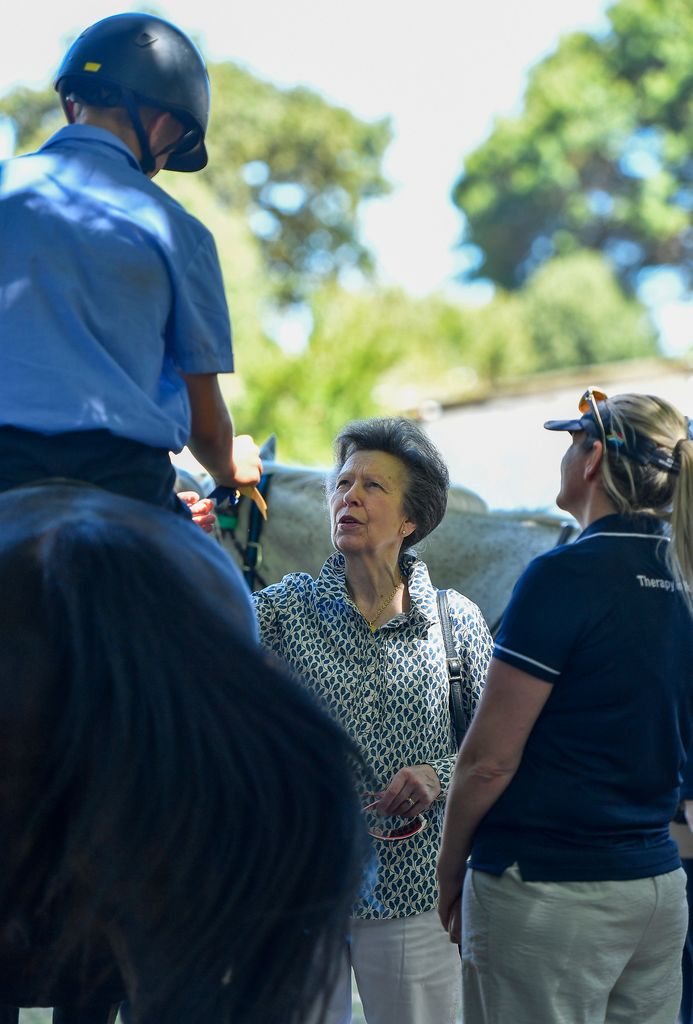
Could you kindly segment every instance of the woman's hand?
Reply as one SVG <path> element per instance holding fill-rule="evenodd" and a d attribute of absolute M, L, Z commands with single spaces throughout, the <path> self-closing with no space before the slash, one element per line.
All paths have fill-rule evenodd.
<path fill-rule="evenodd" d="M 400 769 L 393 777 L 385 790 L 378 794 L 374 809 L 383 816 L 399 816 L 412 818 L 426 810 L 441 792 L 441 783 L 434 769 L 428 764 L 410 766 Z"/>
<path fill-rule="evenodd" d="M 213 530 L 216 522 L 216 516 L 214 512 L 214 502 L 207 498 L 201 499 L 198 493 L 193 491 L 184 491 L 178 493 L 177 497 L 187 505 L 192 515 L 193 522 L 205 532 L 210 534 Z"/>
<path fill-rule="evenodd" d="M 461 944 L 461 898 L 466 866 L 463 862 L 462 868 L 452 872 L 447 869 L 444 859 L 440 857 L 438 861 L 437 872 L 439 891 L 438 914 L 443 928 L 448 932 L 451 942 L 457 945 Z"/>

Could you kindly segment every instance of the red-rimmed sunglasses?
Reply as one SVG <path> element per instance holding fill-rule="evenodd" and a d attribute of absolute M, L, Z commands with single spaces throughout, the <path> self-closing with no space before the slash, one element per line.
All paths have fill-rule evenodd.
<path fill-rule="evenodd" d="M 394 842 L 408 839 L 423 831 L 428 826 L 428 819 L 421 814 L 419 814 L 410 819 L 404 819 L 404 823 L 390 828 L 378 825 L 368 826 L 367 830 L 369 835 L 378 840 L 388 842 Z M 363 807 L 364 812 L 375 811 L 378 800 Z"/>
<path fill-rule="evenodd" d="M 624 436 L 611 425 L 608 433 L 597 403 L 607 401 L 609 396 L 603 391 L 594 387 L 589 387 L 580 398 L 578 405 L 579 411 L 584 414 L 591 413 L 600 432 L 605 451 L 610 442 L 612 449 L 624 450 L 625 442 Z M 633 458 L 633 453 L 626 452 L 624 453 Z"/>
<path fill-rule="evenodd" d="M 578 410 L 583 414 L 588 413 L 592 414 L 600 430 L 603 444 L 606 448 L 606 432 L 602 418 L 597 403 L 606 401 L 608 397 L 604 391 L 595 387 L 588 387 L 581 397 L 578 404 Z"/>

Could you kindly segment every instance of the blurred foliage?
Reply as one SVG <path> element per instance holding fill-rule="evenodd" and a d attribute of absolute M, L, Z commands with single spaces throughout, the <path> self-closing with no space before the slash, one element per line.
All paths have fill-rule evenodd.
<path fill-rule="evenodd" d="M 284 352 L 270 341 L 256 349 L 242 364 L 243 392 L 234 406 L 234 415 L 243 426 L 262 437 L 271 432 L 277 433 L 281 458 L 307 464 L 330 459 L 332 438 L 347 420 L 375 415 L 383 409 L 373 391 L 381 375 L 401 359 L 402 344 L 412 344 L 411 334 L 406 333 L 406 309 L 417 304 L 397 292 L 369 291 L 357 296 L 331 284 L 314 296 L 312 303 L 313 327 L 309 344 L 295 356 Z"/>
<path fill-rule="evenodd" d="M 439 295 L 417 299 L 398 290 L 370 288 L 354 295 L 332 284 L 313 296 L 314 327 L 309 342 L 301 353 L 290 355 L 265 339 L 250 352 L 240 345 L 243 388 L 232 403 L 238 423 L 261 438 L 277 433 L 280 459 L 306 464 L 325 463 L 330 459 L 332 437 L 348 419 L 405 411 L 415 412 L 430 399 L 453 400 L 487 393 L 489 385 L 541 371 L 657 354 L 656 333 L 640 303 L 624 295 L 610 267 L 598 253 L 583 251 L 553 260 L 539 271 L 525 289 L 513 292 L 498 291 L 490 302 L 479 308 L 464 307 Z"/>
<path fill-rule="evenodd" d="M 454 189 L 454 200 L 466 218 L 465 242 L 478 250 L 471 276 L 488 278 L 509 289 L 521 286 L 544 261 L 583 248 L 597 249 L 609 258 L 623 286 L 635 292 L 642 269 L 665 266 L 677 268 L 687 289 L 693 287 L 693 64 L 693 4 L 688 0 L 619 0 L 608 10 L 609 30 L 597 38 L 580 32 L 565 36 L 554 53 L 535 66 L 530 75 L 521 114 L 498 120 L 489 138 L 466 159 L 464 170 Z"/>
<path fill-rule="evenodd" d="M 229 62 L 209 65 L 213 102 L 208 142 L 210 165 L 194 177 L 193 193 L 211 192 L 218 205 L 217 217 L 211 224 L 216 232 L 221 217 L 243 215 L 258 245 L 271 298 L 278 305 L 303 301 L 312 290 L 354 269 L 367 277 L 372 269 L 372 257 L 360 239 L 356 210 L 362 201 L 387 194 L 389 187 L 381 172 L 382 156 L 392 137 L 388 120 L 367 123 L 306 88 L 282 89 Z M 13 121 L 19 153 L 34 149 L 52 132 L 61 126 L 63 119 L 56 93 L 49 87 L 40 91 L 19 88 L 0 99 L 0 112 Z M 170 179 L 186 176 L 163 174 L 156 180 L 168 188 Z"/>
<path fill-rule="evenodd" d="M 532 371 L 540 371 L 655 355 L 657 351 L 656 331 L 641 305 L 636 299 L 624 296 L 618 282 L 600 254 L 585 250 L 563 257 L 558 257 L 545 264 L 534 274 L 521 294 L 524 320 L 532 340 Z"/>
<path fill-rule="evenodd" d="M 504 122 L 470 162 L 469 175 L 457 191 L 480 213 L 473 224 L 494 241 L 488 260 L 508 264 L 493 298 L 483 306 L 467 307 L 441 294 L 416 299 L 398 289 L 379 287 L 369 276 L 373 260 L 359 239 L 359 204 L 388 191 L 380 166 L 391 135 L 388 121 L 368 124 L 306 89 L 279 89 L 231 63 L 212 65 L 213 111 L 208 141 L 210 165 L 195 175 L 162 173 L 156 180 L 214 232 L 233 318 L 236 374 L 220 378 L 239 430 L 252 432 L 260 441 L 276 432 L 281 460 L 312 464 L 330 461 L 332 436 L 350 419 L 385 413 L 417 410 L 427 399 L 452 400 L 484 394 L 494 383 L 540 371 L 656 353 L 656 336 L 640 304 L 626 296 L 591 234 L 577 183 L 601 159 L 606 180 L 619 151 L 615 141 L 633 130 L 632 106 L 620 100 L 636 87 L 610 77 L 599 41 L 574 36 L 564 41 L 558 54 L 535 72 L 528 92 L 533 121 Z M 33 149 L 63 122 L 55 92 L 18 89 L 0 100 L 0 110 L 14 121 L 19 152 Z M 562 224 L 553 234 L 551 251 L 522 289 L 516 289 L 515 264 L 526 263 L 528 240 L 543 216 Z M 269 337 L 280 311 L 304 311 L 309 326 L 305 346 L 292 354 Z M 644 182 L 630 177 L 630 185 L 639 196 Z M 362 281 L 358 287 L 345 288 L 346 271 L 350 278 Z M 618 8 L 656 6 L 655 1 L 632 3 Z"/>
<path fill-rule="evenodd" d="M 390 190 L 381 172 L 382 157 L 392 137 L 388 120 L 366 123 L 305 87 L 284 90 L 259 79 L 230 62 L 210 67 L 215 107 L 209 141 L 210 165 L 204 173 L 206 182 L 224 203 L 244 210 L 259 241 L 272 286 L 281 301 L 299 302 L 316 286 L 354 268 L 367 273 L 372 269 L 371 256 L 358 237 L 357 209 L 362 200 L 384 195 Z"/>
<path fill-rule="evenodd" d="M 0 113 L 11 120 L 15 131 L 17 152 L 21 153 L 34 150 L 51 134 L 64 124 L 64 119 L 57 94 L 52 88 L 48 87 L 42 90 L 34 90 L 21 86 L 10 92 L 0 99 Z"/>

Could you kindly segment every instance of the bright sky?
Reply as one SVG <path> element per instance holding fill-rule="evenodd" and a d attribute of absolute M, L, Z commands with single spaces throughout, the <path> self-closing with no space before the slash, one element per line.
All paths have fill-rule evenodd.
<path fill-rule="evenodd" d="M 392 197 L 369 204 L 363 215 L 364 236 L 378 257 L 382 281 L 399 283 L 418 295 L 452 284 L 458 264 L 454 248 L 462 227 L 460 215 L 449 201 L 450 190 L 463 165 L 463 156 L 486 136 L 496 115 L 513 112 L 521 101 L 527 69 L 554 48 L 561 34 L 579 29 L 594 31 L 604 26 L 607 0 L 432 0 L 319 0 L 250 0 L 244 3 L 225 3 L 221 0 L 169 0 L 158 5 L 159 12 L 196 37 L 209 59 L 231 59 L 280 84 L 305 83 L 366 119 L 391 115 L 396 137 L 387 157 L 385 171 L 396 187 Z M 130 5 L 100 0 L 39 0 L 13 5 L 0 38 L 0 94 L 18 83 L 41 87 L 59 64 L 67 39 L 101 17 L 131 9 Z M 676 324 L 675 310 L 668 322 Z"/>
<path fill-rule="evenodd" d="M 366 119 L 392 115 L 397 136 L 387 158 L 386 171 L 398 189 L 391 200 L 372 204 L 364 219 L 364 231 L 379 255 L 383 276 L 421 293 L 442 285 L 454 271 L 455 260 L 451 250 L 460 232 L 460 217 L 449 201 L 450 189 L 462 166 L 462 154 L 482 139 L 495 114 L 510 111 L 520 101 L 526 68 L 554 46 L 561 31 L 598 27 L 605 0 L 474 0 L 340 0 L 253 0 L 228 4 L 217 0 L 169 0 L 159 5 L 160 13 L 198 38 L 208 58 L 237 60 L 263 76 L 282 84 L 306 83 Z M 97 0 L 43 0 L 12 6 L 11 29 L 0 36 L 0 93 L 19 82 L 41 87 L 60 62 L 66 38 L 102 17 L 131 9 L 131 5 Z"/>

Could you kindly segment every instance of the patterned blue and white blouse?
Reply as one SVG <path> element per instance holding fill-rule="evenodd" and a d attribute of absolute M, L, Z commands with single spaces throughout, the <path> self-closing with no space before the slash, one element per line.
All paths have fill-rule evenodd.
<path fill-rule="evenodd" d="M 411 608 L 372 632 L 346 590 L 344 557 L 336 552 L 328 558 L 316 580 L 306 573 L 295 573 L 253 595 L 258 617 L 261 641 L 291 667 L 359 745 L 379 787 L 384 788 L 400 768 L 426 763 L 434 767 L 442 786 L 441 794 L 425 814 L 429 826 L 414 837 L 396 842 L 374 842 L 378 875 L 353 912 L 358 918 L 372 919 L 405 917 L 433 909 L 437 903 L 435 867 L 443 823 L 444 802 L 456 758 L 449 711 L 449 687 L 444 644 L 437 611 L 436 594 L 423 561 L 404 557 L 401 568 L 408 581 Z M 477 707 L 493 646 L 489 631 L 478 607 L 456 591 L 448 591 L 452 631 L 462 662 L 464 700 L 470 713 Z"/>

